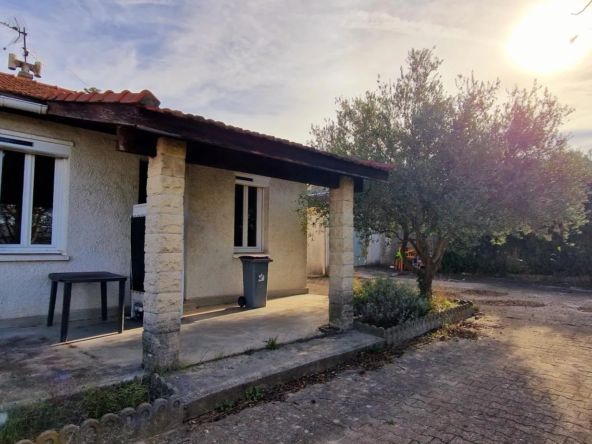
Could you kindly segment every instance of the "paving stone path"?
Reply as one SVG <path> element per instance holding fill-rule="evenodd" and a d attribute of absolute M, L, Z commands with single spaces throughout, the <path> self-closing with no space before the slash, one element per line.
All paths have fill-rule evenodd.
<path fill-rule="evenodd" d="M 392 363 L 378 370 L 364 373 L 353 371 L 343 373 L 326 384 L 310 386 L 280 402 L 263 404 L 211 424 L 182 428 L 171 441 L 202 443 L 434 443 L 531 443 L 592 444 L 592 311 L 592 293 L 505 283 L 501 281 L 487 284 L 453 284 L 462 289 L 494 290 L 508 294 L 470 295 L 485 314 L 476 322 L 483 336 L 477 340 L 453 340 L 414 347 Z M 530 301 L 542 303 L 544 307 L 508 306 L 508 302 Z"/>

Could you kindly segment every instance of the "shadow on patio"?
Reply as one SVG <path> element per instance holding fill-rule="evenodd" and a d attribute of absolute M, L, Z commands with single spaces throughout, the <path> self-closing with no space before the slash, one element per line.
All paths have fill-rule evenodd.
<path fill-rule="evenodd" d="M 0 329 L 0 407 L 29 402 L 65 395 L 92 386 L 106 385 L 129 379 L 142 374 L 142 324 L 133 320 L 126 320 L 126 329 L 123 334 L 110 333 L 115 329 L 115 322 L 72 322 L 70 328 L 72 340 L 63 344 L 59 343 L 59 322 L 52 327 L 40 327 Z M 181 336 L 181 352 L 180 357 L 182 365 L 189 365 L 243 352 L 247 350 L 264 348 L 267 340 L 275 337 L 280 344 L 309 338 L 320 335 L 318 327 L 328 322 L 328 297 L 308 294 L 269 300 L 266 308 L 254 310 L 241 309 L 233 305 L 204 307 L 183 317 Z"/>

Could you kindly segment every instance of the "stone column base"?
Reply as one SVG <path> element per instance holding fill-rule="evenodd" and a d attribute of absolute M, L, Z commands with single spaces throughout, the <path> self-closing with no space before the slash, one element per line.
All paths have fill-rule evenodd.
<path fill-rule="evenodd" d="M 329 322 L 333 325 L 343 330 L 353 328 L 353 280 L 354 264 L 353 241 L 354 237 L 353 214 L 354 182 L 352 178 L 342 176 L 339 189 L 330 189 L 329 222 Z"/>
<path fill-rule="evenodd" d="M 154 372 L 158 373 L 164 371 L 173 369 L 179 366 L 179 348 L 180 336 L 178 331 L 167 333 L 155 333 L 144 331 L 142 335 L 143 349 L 143 366 L 146 371 L 150 373 Z"/>

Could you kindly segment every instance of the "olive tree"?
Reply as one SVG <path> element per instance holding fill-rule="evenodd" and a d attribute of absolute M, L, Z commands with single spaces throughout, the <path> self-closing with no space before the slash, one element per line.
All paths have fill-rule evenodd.
<path fill-rule="evenodd" d="M 356 230 L 368 239 L 373 232 L 400 236 L 403 252 L 410 243 L 421 258 L 423 268 L 416 270 L 421 291 L 431 297 L 432 280 L 441 263 L 445 250 L 451 243 L 461 240 L 466 243 L 487 233 L 501 233 L 516 230 L 535 232 L 555 226 L 577 226 L 585 221 L 583 204 L 586 199 L 586 169 L 582 167 L 583 155 L 569 148 L 567 137 L 559 132 L 559 127 L 572 110 L 560 104 L 555 97 L 535 83 L 529 90 L 514 88 L 501 97 L 500 82 L 481 82 L 472 77 L 457 76 L 455 93 L 448 94 L 438 71 L 442 63 L 429 49 L 409 51 L 406 65 L 395 81 L 378 81 L 376 89 L 356 98 L 337 98 L 336 116 L 313 128 L 311 145 L 319 149 L 360 159 L 396 164 L 388 183 L 366 182 L 362 193 L 355 195 L 354 222 Z"/>

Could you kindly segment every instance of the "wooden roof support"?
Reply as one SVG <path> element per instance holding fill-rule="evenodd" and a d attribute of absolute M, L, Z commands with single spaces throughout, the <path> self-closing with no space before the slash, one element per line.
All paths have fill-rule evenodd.
<path fill-rule="evenodd" d="M 119 125 L 117 128 L 116 150 L 122 152 L 139 155 L 143 155 L 152 157 L 156 156 L 156 145 L 158 137 L 152 133 L 141 131 L 131 127 L 127 127 Z"/>
<path fill-rule="evenodd" d="M 388 171 L 292 144 L 286 141 L 246 132 L 188 116 L 180 116 L 120 103 L 97 103 L 49 102 L 48 118 L 76 126 L 100 125 L 105 130 L 110 127 L 114 133 L 117 128 L 117 150 L 125 152 L 150 156 L 154 155 L 155 142 L 159 135 L 188 141 L 187 162 L 258 174 L 333 188 L 338 186 L 340 176 L 354 177 L 355 191 L 361 191 L 364 179 L 386 182 L 388 178 Z"/>

